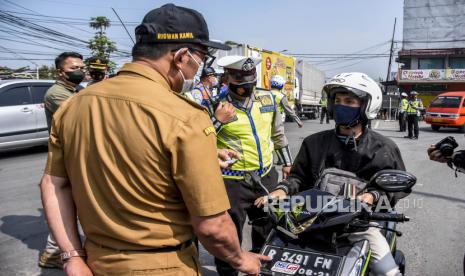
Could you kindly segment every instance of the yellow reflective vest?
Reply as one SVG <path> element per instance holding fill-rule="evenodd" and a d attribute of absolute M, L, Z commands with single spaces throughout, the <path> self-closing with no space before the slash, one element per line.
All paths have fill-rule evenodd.
<path fill-rule="evenodd" d="M 217 148 L 222 149 L 232 149 L 241 154 L 242 159 L 237 162 L 229 169 L 222 169 L 223 178 L 234 179 L 243 179 L 247 172 L 253 172 L 261 176 L 266 175 L 270 170 L 272 166 L 274 145 L 271 138 L 273 121 L 276 110 L 276 103 L 271 93 L 264 91 L 256 92 L 252 106 L 249 110 L 235 106 L 236 115 L 237 119 L 222 126 L 217 135 Z"/>
<path fill-rule="evenodd" d="M 281 104 L 282 100 L 284 96 L 284 95 L 280 90 L 276 89 L 271 89 L 271 93 L 273 94 L 276 104 L 278 111 L 282 114 L 284 113 L 284 109 Z"/>
<path fill-rule="evenodd" d="M 408 108 L 408 100 L 404 98 L 401 101 L 401 108 L 400 110 L 401 112 L 405 112 Z"/>
<path fill-rule="evenodd" d="M 321 98 L 320 101 L 320 105 L 323 107 L 327 107 L 327 99 L 325 98 L 326 99 Z"/>
<path fill-rule="evenodd" d="M 412 101 L 408 101 L 407 114 L 414 115 L 412 114 L 418 115 L 419 110 L 417 109 L 420 107 L 422 107 L 422 104 L 420 100 L 419 99 Z"/>

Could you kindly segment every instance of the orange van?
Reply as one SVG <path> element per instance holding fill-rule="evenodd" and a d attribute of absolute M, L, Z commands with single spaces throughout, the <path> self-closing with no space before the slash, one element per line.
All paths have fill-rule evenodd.
<path fill-rule="evenodd" d="M 442 127 L 455 127 L 465 132 L 465 91 L 457 91 L 453 92 L 449 92 L 443 93 L 437 96 L 430 104 L 426 112 L 425 120 L 427 124 L 431 124 L 431 128 L 435 131 L 437 131 Z"/>

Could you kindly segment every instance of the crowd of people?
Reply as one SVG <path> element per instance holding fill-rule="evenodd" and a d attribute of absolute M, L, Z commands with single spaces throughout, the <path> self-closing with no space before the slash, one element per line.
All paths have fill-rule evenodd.
<path fill-rule="evenodd" d="M 302 128 L 302 123 L 289 106 L 283 90 L 284 80 L 278 76 L 271 79 L 271 91 L 256 90 L 258 58 L 242 56 L 225 56 L 216 62 L 225 72 L 219 76 L 211 66 L 210 49 L 230 50 L 229 46 L 210 40 L 207 24 L 200 13 L 191 9 L 168 4 L 148 12 L 136 30 L 136 42 L 132 51 L 133 62 L 124 65 L 115 77 L 106 79 L 106 62 L 94 58 L 87 63 L 93 82 L 77 94 L 76 86 L 85 78 L 83 57 L 77 53 L 65 52 L 56 58 L 57 82 L 44 96 L 50 134 L 48 158 L 41 184 L 42 199 L 50 232 L 47 245 L 40 258 L 39 265 L 45 267 L 61 267 L 69 275 L 197 275 L 201 273 L 197 239 L 214 258 L 219 275 L 259 275 L 261 262 L 270 261 L 269 257 L 258 254 L 272 226 L 269 220 L 255 220 L 265 216 L 262 209 L 266 192 L 252 183 L 257 176 L 273 197 L 281 198 L 311 188 L 323 169 L 333 167 L 353 172 L 367 181 L 377 172 L 384 169 L 406 170 L 400 152 L 395 143 L 370 129 L 367 124 L 377 116 L 382 103 L 382 93 L 377 83 L 364 73 L 344 73 L 334 76 L 324 87 L 322 104 L 327 124 L 329 116 L 335 120 L 335 128 L 311 135 L 304 140 L 295 161 L 292 156 L 283 126 L 282 113 L 292 118 Z M 370 268 L 374 275 L 401 275 L 386 240 L 377 227 L 350 236 L 351 242 L 367 238 L 373 253 Z M 374 187 L 369 187 L 358 199 L 373 205 L 384 195 L 394 203 L 409 193 L 388 194 Z M 409 138 L 418 138 L 418 121 L 413 115 L 419 107 L 409 103 L 405 109 L 409 124 Z M 252 248 L 250 252 L 241 248 L 245 218 L 258 221 L 252 225 Z M 444 157 L 433 147 L 429 150 L 432 159 L 444 162 Z M 86 242 L 81 241 L 77 225 L 82 226 Z M 275 163 L 281 164 L 281 180 L 276 169 Z M 194 77 L 200 75 L 200 81 L 195 84 Z M 279 160 L 273 161 L 274 152 Z"/>

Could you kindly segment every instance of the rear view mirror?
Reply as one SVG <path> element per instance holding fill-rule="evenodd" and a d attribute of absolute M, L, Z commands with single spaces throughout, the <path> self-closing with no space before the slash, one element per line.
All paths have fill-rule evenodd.
<path fill-rule="evenodd" d="M 400 192 L 405 191 L 409 189 L 415 185 L 417 180 L 413 174 L 404 171 L 398 170 L 382 170 L 377 173 L 371 178 L 370 183 L 374 185 L 387 192 Z"/>

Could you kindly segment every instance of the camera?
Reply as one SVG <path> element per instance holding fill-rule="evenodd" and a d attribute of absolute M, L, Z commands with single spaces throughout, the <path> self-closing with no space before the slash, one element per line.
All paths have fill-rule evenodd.
<path fill-rule="evenodd" d="M 448 136 L 440 141 L 435 145 L 435 148 L 440 150 L 441 154 L 445 157 L 449 157 L 453 155 L 454 149 L 458 147 L 458 145 L 454 138 L 452 136 Z"/>

